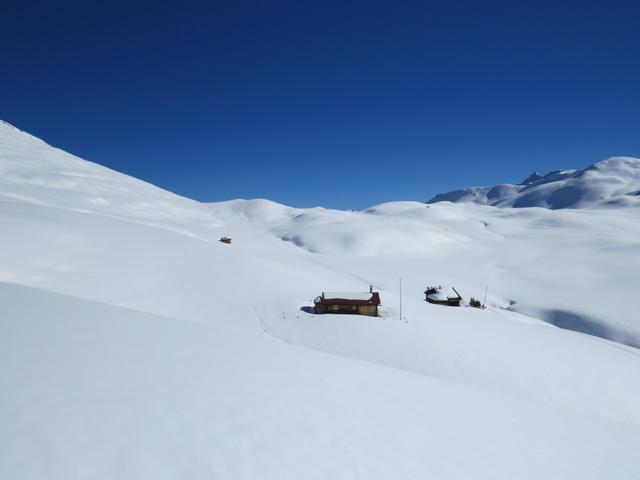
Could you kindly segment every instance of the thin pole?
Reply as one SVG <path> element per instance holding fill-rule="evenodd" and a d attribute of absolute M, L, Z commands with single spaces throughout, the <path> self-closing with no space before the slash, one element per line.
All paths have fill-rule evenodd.
<path fill-rule="evenodd" d="M 402 279 L 403 278 L 399 277 L 399 310 L 400 320 L 402 320 Z"/>
<path fill-rule="evenodd" d="M 486 306 L 486 301 L 488 289 L 488 285 L 487 283 L 485 290 L 485 294 L 484 299 L 483 306 Z"/>

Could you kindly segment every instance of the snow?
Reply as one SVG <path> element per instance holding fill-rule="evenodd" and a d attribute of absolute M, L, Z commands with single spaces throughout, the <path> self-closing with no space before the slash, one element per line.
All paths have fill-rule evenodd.
<path fill-rule="evenodd" d="M 437 301 L 445 301 L 447 300 L 447 296 L 443 291 L 439 290 L 435 292 L 427 295 L 428 298 Z"/>
<path fill-rule="evenodd" d="M 631 477 L 639 472 L 636 459 L 637 429 L 620 423 L 609 422 L 417 375 L 288 346 L 267 337 L 258 338 L 235 335 L 206 326 L 3 283 L 0 287 L 3 308 L 1 345 L 4 393 L 0 401 L 4 440 L 0 466 L 2 478 L 295 478 L 460 478 L 473 472 L 475 478 L 515 477 L 522 478 L 601 478 L 611 472 Z"/>
<path fill-rule="evenodd" d="M 540 207 L 553 209 L 599 207 L 611 205 L 640 206 L 640 199 L 633 198 L 640 187 L 640 159 L 631 157 L 612 157 L 579 171 L 573 170 L 564 170 L 554 171 L 542 177 L 536 171 L 518 185 L 506 184 L 489 187 L 473 187 L 437 195 L 426 203 L 435 203 L 445 201 L 518 208 L 529 207 Z"/>
<path fill-rule="evenodd" d="M 582 209 L 501 209 L 475 204 L 392 202 L 359 212 L 291 208 L 266 200 L 236 200 L 211 204 L 198 203 L 67 154 L 5 124 L 0 124 L 0 437 L 0 478 L 152 478 L 490 478 L 640 478 L 640 349 L 640 331 L 634 301 L 640 267 L 638 210 L 618 201 Z M 323 291 L 364 292 L 371 286 L 382 295 L 381 317 L 310 314 L 313 298 Z M 482 297 L 488 283 L 487 310 L 442 307 L 424 302 L 424 288 L 434 283 L 454 285 L 465 299 Z M 618 179 L 633 172 L 633 163 L 615 162 L 585 176 L 606 174 Z M 403 276 L 402 319 L 399 315 L 398 279 Z M 231 246 L 219 242 L 220 236 L 234 237 Z"/>
<path fill-rule="evenodd" d="M 364 293 L 360 292 L 324 292 L 324 297 L 327 299 L 340 299 L 363 300 L 369 300 L 372 298 L 372 294 L 368 292 Z"/>
<path fill-rule="evenodd" d="M 436 287 L 434 292 L 427 295 L 427 297 L 433 300 L 440 301 L 447 301 L 449 298 L 456 299 L 459 297 L 452 288 L 448 288 Z"/>

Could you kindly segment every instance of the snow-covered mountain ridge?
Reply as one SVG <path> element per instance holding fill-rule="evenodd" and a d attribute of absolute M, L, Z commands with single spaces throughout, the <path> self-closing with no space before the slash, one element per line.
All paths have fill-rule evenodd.
<path fill-rule="evenodd" d="M 631 157 L 613 157 L 596 163 L 582 170 L 560 170 L 551 172 L 543 176 L 535 172 L 519 184 L 503 184 L 490 187 L 472 187 L 445 193 L 439 194 L 427 201 L 428 204 L 446 201 L 460 203 L 474 203 L 491 206 L 520 208 L 527 207 L 540 207 L 553 209 L 618 206 L 640 206 L 640 159 Z"/>
<path fill-rule="evenodd" d="M 0 478 L 247 479 L 323 478 L 631 479 L 640 477 L 640 404 L 640 329 L 633 300 L 638 287 L 640 232 L 636 209 L 501 209 L 471 204 L 392 202 L 359 212 L 292 208 L 266 200 L 237 200 L 204 205 L 71 155 L 0 123 L 0 443 Z M 381 317 L 310 314 L 308 308 L 321 291 L 366 292 L 371 284 L 382 298 Z M 424 286 L 435 283 L 454 286 L 465 298 L 482 297 L 488 283 L 487 310 L 442 307 L 424 302 Z M 402 280 L 402 319 L 399 315 L 399 276 Z M 234 238 L 230 246 L 219 242 L 221 235 Z"/>

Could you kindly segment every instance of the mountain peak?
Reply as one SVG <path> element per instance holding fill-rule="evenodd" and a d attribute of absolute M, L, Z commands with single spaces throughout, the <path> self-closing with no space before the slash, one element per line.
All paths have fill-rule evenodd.
<path fill-rule="evenodd" d="M 555 170 L 543 176 L 535 171 L 519 184 L 506 184 L 483 187 L 472 187 L 436 195 L 426 203 L 445 201 L 461 203 L 473 203 L 501 207 L 540 207 L 553 209 L 613 206 L 640 206 L 640 200 L 636 194 L 640 188 L 640 159 L 632 157 L 613 157 L 596 163 L 582 170 Z"/>
<path fill-rule="evenodd" d="M 529 185 L 534 183 L 543 178 L 543 177 L 538 171 L 534 171 L 525 179 L 521 182 L 520 181 L 519 185 Z"/>

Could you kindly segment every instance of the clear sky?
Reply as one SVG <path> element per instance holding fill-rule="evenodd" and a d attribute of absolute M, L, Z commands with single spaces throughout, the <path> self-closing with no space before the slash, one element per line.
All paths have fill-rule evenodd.
<path fill-rule="evenodd" d="M 0 118 L 72 153 L 193 198 L 206 201 L 261 197 L 296 206 L 361 208 L 392 200 L 425 200 L 440 192 L 472 185 L 519 181 L 532 171 L 582 167 L 613 155 L 640 156 L 640 2 L 453 1 L 421 2 L 330 1 L 90 2 L 0 0 Z"/>

